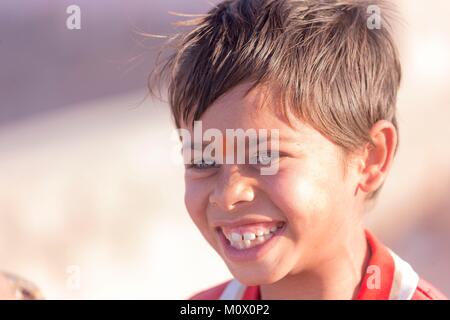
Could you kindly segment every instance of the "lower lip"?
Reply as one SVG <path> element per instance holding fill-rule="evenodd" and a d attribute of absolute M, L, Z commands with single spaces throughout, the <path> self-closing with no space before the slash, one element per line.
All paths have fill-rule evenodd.
<path fill-rule="evenodd" d="M 270 239 L 258 245 L 251 248 L 245 249 L 237 249 L 232 246 L 221 230 L 216 230 L 221 241 L 224 253 L 227 258 L 232 261 L 237 262 L 248 262 L 257 260 L 260 258 L 274 246 L 278 240 L 285 230 L 286 224 L 284 224 L 282 228 L 278 229 L 272 236 Z"/>

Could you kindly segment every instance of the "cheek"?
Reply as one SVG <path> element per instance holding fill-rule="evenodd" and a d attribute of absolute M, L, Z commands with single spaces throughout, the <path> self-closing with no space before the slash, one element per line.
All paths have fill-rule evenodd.
<path fill-rule="evenodd" d="M 273 197 L 272 199 L 284 214 L 286 219 L 294 226 L 299 229 L 306 228 L 311 221 L 317 214 L 319 212 L 325 211 L 329 200 L 327 197 L 327 193 L 323 190 L 315 179 L 311 179 L 307 176 L 295 175 L 281 175 L 273 185 L 272 183 L 272 188 L 276 191 L 272 193 Z"/>
<path fill-rule="evenodd" d="M 208 192 L 206 188 L 204 183 L 189 180 L 185 178 L 185 191 L 184 200 L 186 208 L 191 218 L 201 232 L 206 236 L 208 229 L 207 207 L 208 201 Z"/>
<path fill-rule="evenodd" d="M 300 232 L 302 232 L 334 223 L 338 216 L 339 206 L 342 202 L 342 193 L 345 191 L 343 178 L 334 166 L 330 167 L 319 163 L 315 164 L 298 166 L 293 165 L 287 170 L 281 170 L 278 175 L 273 178 L 274 180 L 269 183 L 272 193 L 272 200 L 278 206 L 292 226 Z"/>
<path fill-rule="evenodd" d="M 185 179 L 185 190 L 184 199 L 185 205 L 192 219 L 195 221 L 201 218 L 204 214 L 205 209 L 203 204 L 205 196 L 204 197 L 204 192 L 199 184 Z"/>

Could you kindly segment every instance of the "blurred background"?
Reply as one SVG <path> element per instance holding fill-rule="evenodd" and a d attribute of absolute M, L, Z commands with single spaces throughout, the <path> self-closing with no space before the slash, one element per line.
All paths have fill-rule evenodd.
<path fill-rule="evenodd" d="M 175 30 L 171 23 L 180 19 L 167 12 L 204 13 L 217 1 L 201 0 L 165 0 L 101 1 L 1 0 L 0 5 L 0 270 L 13 272 L 33 281 L 48 299 L 102 299 L 183 299 L 196 292 L 231 277 L 221 260 L 202 238 L 186 212 L 183 202 L 183 169 L 171 162 L 174 142 L 171 138 L 172 127 L 168 107 L 165 103 L 148 98 L 146 84 L 161 40 L 145 40 L 137 33 L 170 34 Z M 449 147 L 450 121 L 450 3 L 446 0 L 396 0 L 403 20 L 397 32 L 404 74 L 398 102 L 401 142 L 395 165 L 375 207 L 367 216 L 367 224 L 380 238 L 403 258 L 411 263 L 421 276 L 438 286 L 446 295 L 450 296 L 450 151 Z M 81 7 L 81 30 L 70 30 L 66 28 L 67 7 L 73 3 Z"/>

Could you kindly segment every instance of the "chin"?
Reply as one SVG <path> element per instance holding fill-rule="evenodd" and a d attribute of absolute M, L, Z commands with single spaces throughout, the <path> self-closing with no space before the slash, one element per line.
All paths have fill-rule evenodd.
<path fill-rule="evenodd" d="M 278 270 L 263 268 L 258 268 L 258 271 L 257 268 L 248 266 L 250 267 L 228 267 L 233 276 L 241 283 L 247 286 L 265 285 L 274 283 L 282 279 L 285 276 Z"/>

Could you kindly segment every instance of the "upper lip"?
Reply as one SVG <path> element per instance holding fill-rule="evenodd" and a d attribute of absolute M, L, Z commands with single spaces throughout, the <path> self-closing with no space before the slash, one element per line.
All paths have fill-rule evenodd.
<path fill-rule="evenodd" d="M 244 218 L 235 219 L 229 220 L 217 220 L 211 225 L 216 228 L 224 227 L 231 228 L 247 225 L 260 223 L 275 222 L 285 222 L 283 221 L 270 218 L 256 217 L 246 217 Z"/>

